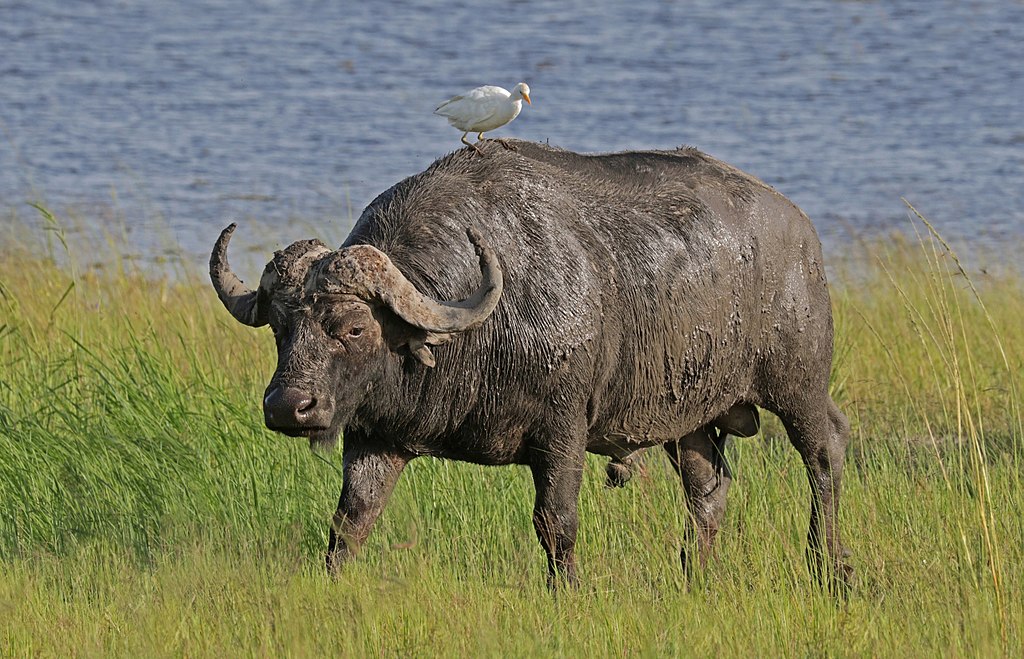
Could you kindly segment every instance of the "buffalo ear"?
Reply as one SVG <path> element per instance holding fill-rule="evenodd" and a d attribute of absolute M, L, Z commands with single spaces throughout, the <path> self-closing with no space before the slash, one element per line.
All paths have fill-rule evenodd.
<path fill-rule="evenodd" d="M 402 354 L 407 347 L 410 354 L 423 365 L 429 368 L 436 367 L 436 360 L 430 347 L 444 344 L 454 339 L 454 333 L 436 332 L 419 328 L 405 321 L 385 305 L 381 304 L 372 305 L 373 314 L 381 325 L 384 339 L 391 351 Z"/>
<path fill-rule="evenodd" d="M 408 344 L 411 354 L 423 364 L 428 367 L 433 368 L 436 364 L 436 360 L 432 352 L 429 347 L 431 345 L 441 345 L 450 341 L 452 337 L 452 333 L 438 333 L 422 330 L 417 332 L 409 339 Z"/>
<path fill-rule="evenodd" d="M 432 368 L 436 365 L 436 360 L 431 350 L 426 344 L 414 340 L 409 343 L 410 350 L 413 356 L 426 366 Z"/>

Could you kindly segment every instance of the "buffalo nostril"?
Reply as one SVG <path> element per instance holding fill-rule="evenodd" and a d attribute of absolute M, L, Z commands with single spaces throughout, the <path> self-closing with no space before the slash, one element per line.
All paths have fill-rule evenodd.
<path fill-rule="evenodd" d="M 295 416 L 299 421 L 303 421 L 307 420 L 311 412 L 315 409 L 317 402 L 316 397 L 305 397 L 294 402 L 295 408 Z"/>

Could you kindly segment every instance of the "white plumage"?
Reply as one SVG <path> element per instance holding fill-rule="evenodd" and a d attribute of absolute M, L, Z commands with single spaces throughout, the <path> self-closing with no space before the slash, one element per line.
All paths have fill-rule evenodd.
<path fill-rule="evenodd" d="M 519 82 L 511 92 L 497 86 L 484 86 L 476 88 L 447 100 L 435 110 L 435 114 L 446 117 L 450 125 L 464 131 L 461 141 L 482 154 L 478 146 L 467 141 L 466 136 L 472 132 L 478 133 L 477 140 L 484 141 L 483 134 L 507 124 L 517 117 L 521 110 L 523 100 L 531 104 L 529 86 L 524 82 Z M 507 148 L 512 148 L 506 141 L 498 139 Z"/>

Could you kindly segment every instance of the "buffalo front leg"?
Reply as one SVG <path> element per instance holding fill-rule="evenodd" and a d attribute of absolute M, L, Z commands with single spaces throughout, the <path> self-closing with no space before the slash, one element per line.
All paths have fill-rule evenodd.
<path fill-rule="evenodd" d="M 366 450 L 346 441 L 343 460 L 343 486 L 339 502 L 331 524 L 326 562 L 328 573 L 336 576 L 344 562 L 353 557 L 367 537 L 374 523 L 382 511 L 402 471 L 411 457 L 395 452 Z"/>
<path fill-rule="evenodd" d="M 706 564 L 726 510 L 726 497 L 732 478 L 724 456 L 726 433 L 719 435 L 715 428 L 709 425 L 677 440 L 663 445 L 673 465 L 681 479 L 692 523 L 686 530 L 680 556 L 684 572 L 691 575 L 697 567 L 703 568 Z M 696 563 L 687 553 L 696 549 Z"/>
<path fill-rule="evenodd" d="M 849 556 L 840 542 L 837 525 L 842 474 L 850 427 L 846 418 L 830 399 L 826 398 L 823 404 L 806 406 L 801 413 L 780 415 L 792 443 L 801 455 L 806 468 L 811 491 L 811 504 L 807 554 L 809 565 L 815 576 L 835 590 L 840 590 L 848 586 L 852 578 L 852 568 L 843 560 Z"/>
<path fill-rule="evenodd" d="M 546 552 L 548 561 L 548 588 L 556 589 L 560 581 L 574 587 L 578 584 L 574 551 L 578 527 L 578 502 L 583 470 L 584 455 L 580 455 L 549 452 L 542 453 L 537 451 L 530 465 L 536 490 L 533 523 L 540 542 Z"/>

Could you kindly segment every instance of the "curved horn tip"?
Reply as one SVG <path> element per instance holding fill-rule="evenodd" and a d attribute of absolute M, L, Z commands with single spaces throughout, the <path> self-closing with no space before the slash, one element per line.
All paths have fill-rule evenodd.
<path fill-rule="evenodd" d="M 215 254 L 219 251 L 226 248 L 227 243 L 229 242 L 237 226 L 238 225 L 233 222 L 223 229 L 215 242 L 214 254 Z"/>
<path fill-rule="evenodd" d="M 466 234 L 473 245 L 478 256 L 483 256 L 485 251 L 490 249 L 490 246 L 480 231 L 475 227 L 472 226 L 467 228 Z"/>
<path fill-rule="evenodd" d="M 480 232 L 476 227 L 469 226 L 466 231 L 468 237 L 475 245 L 479 245 L 480 243 L 484 242 L 484 238 Z"/>

